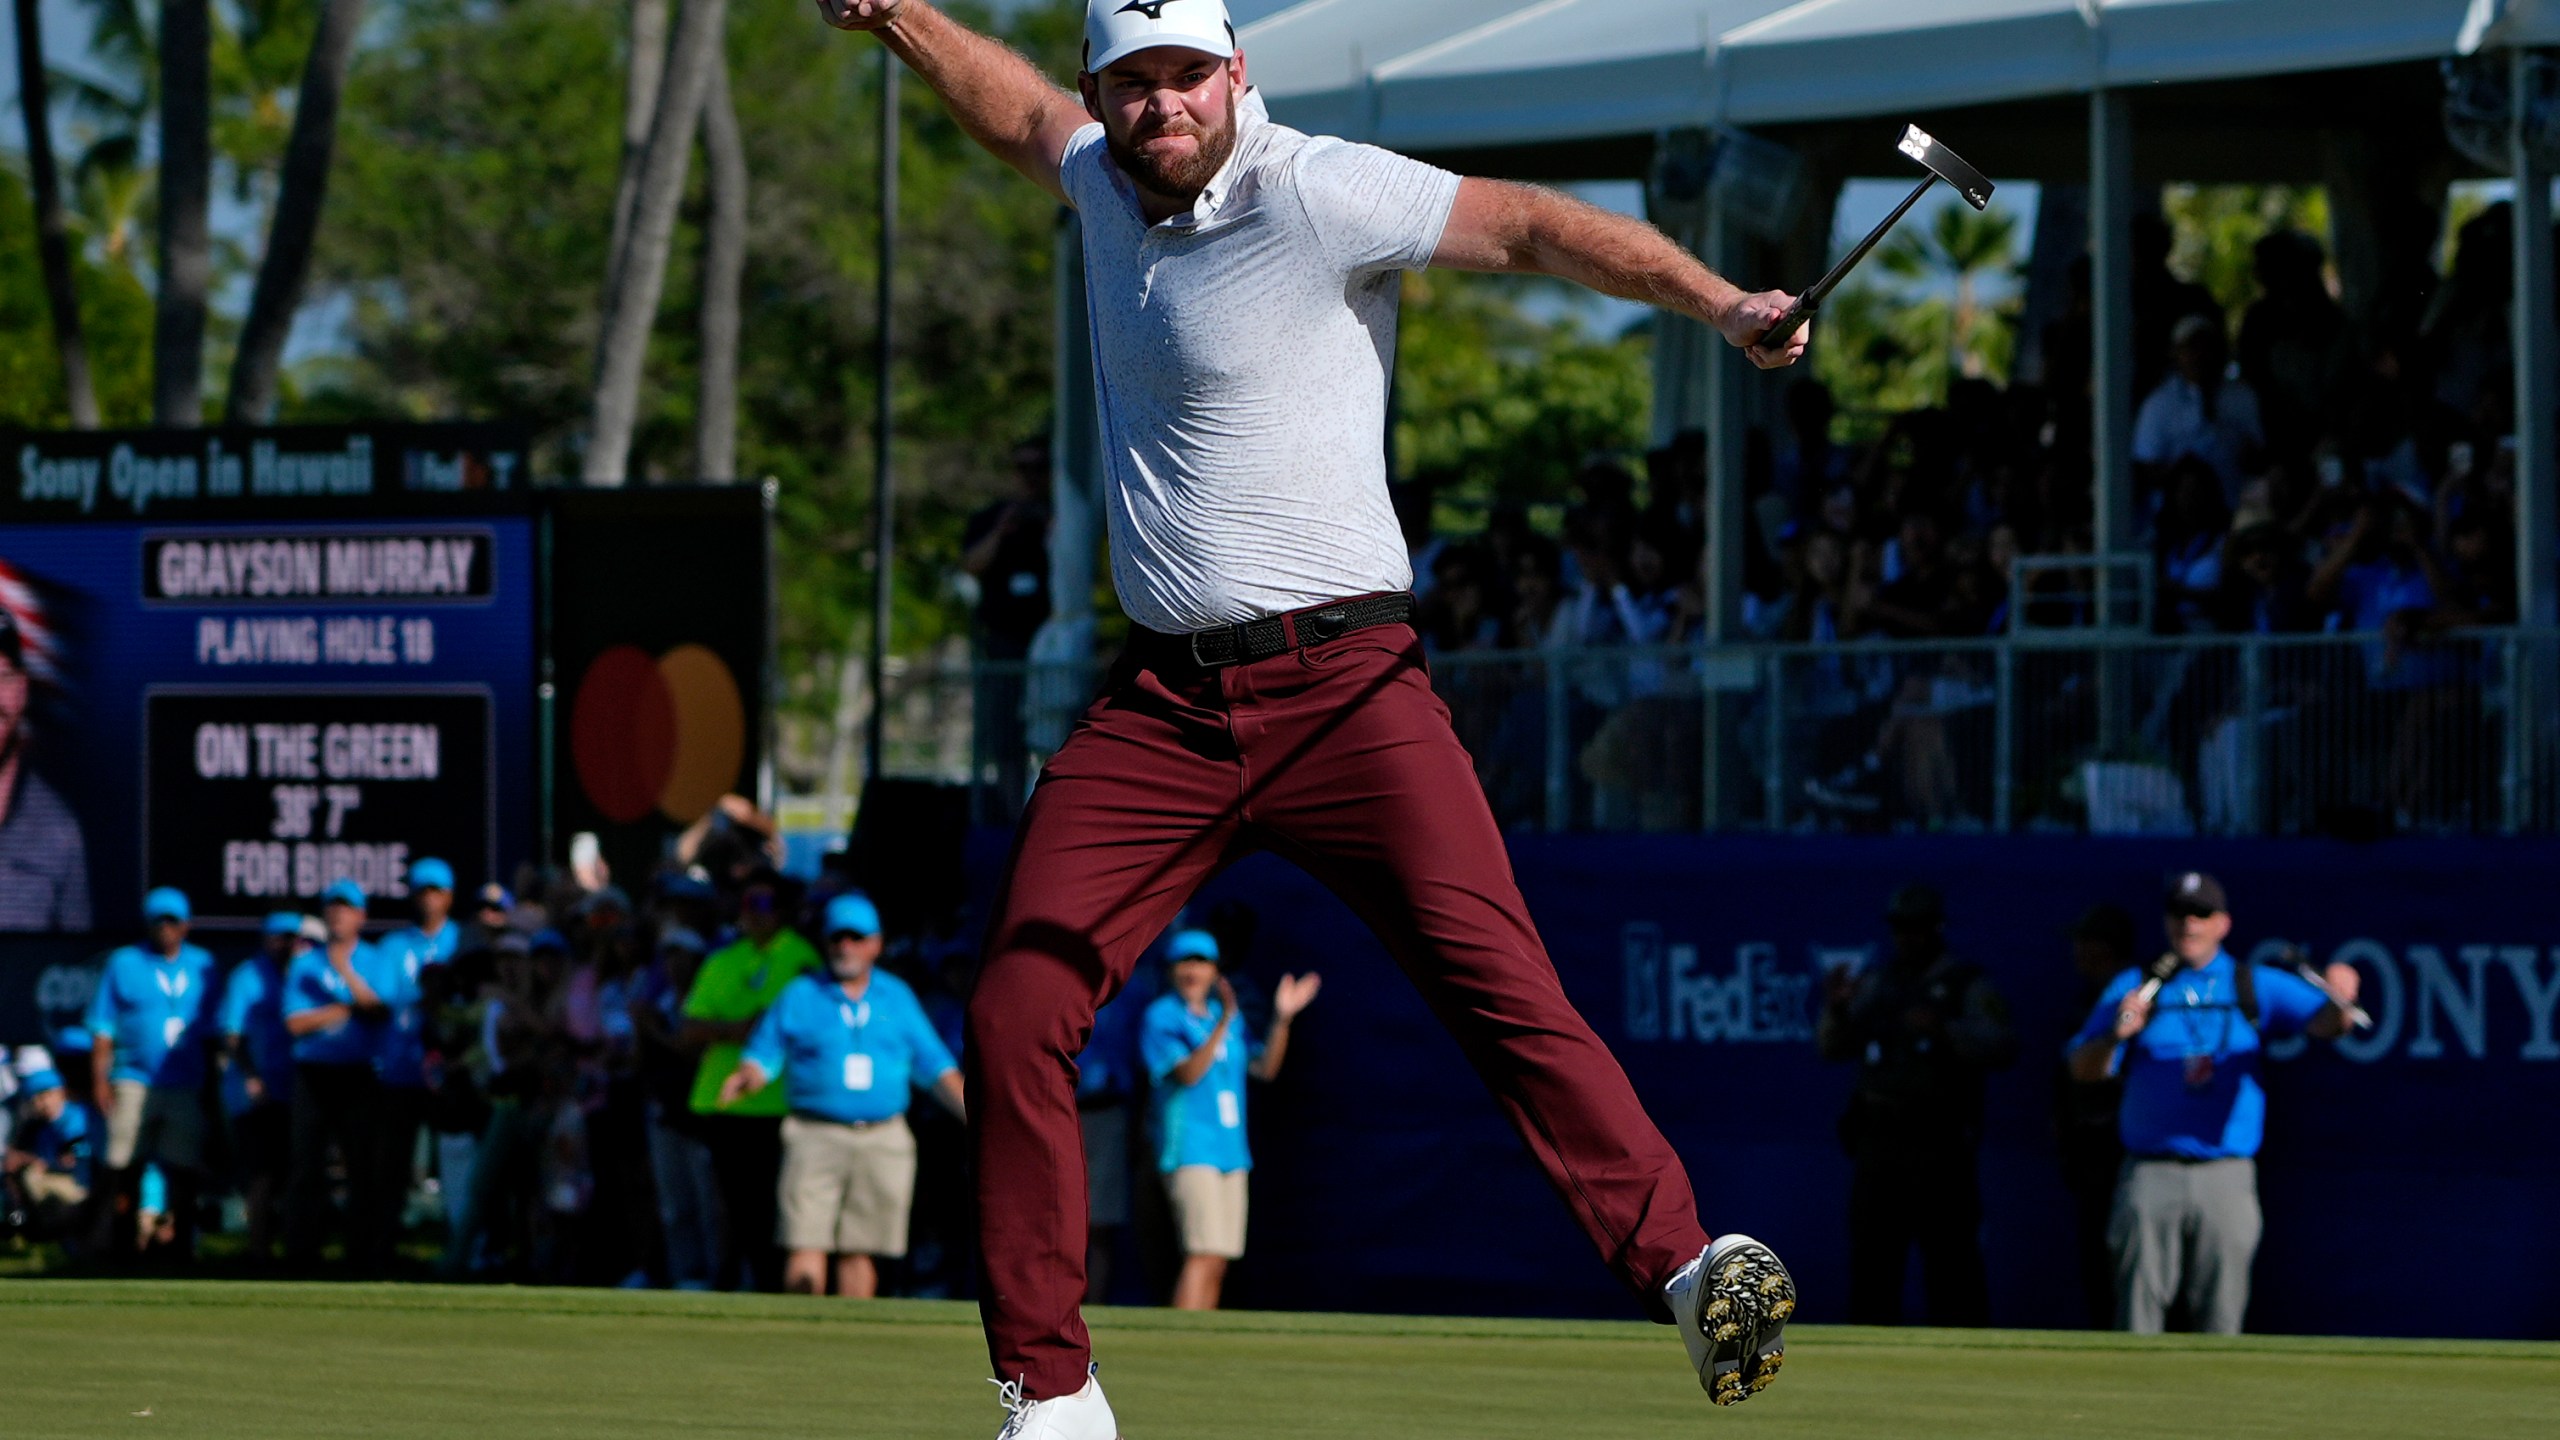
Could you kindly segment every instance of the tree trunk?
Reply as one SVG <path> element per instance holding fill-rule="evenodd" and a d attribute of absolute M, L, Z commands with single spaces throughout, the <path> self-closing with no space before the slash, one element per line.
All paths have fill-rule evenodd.
<path fill-rule="evenodd" d="M 736 446 L 738 351 L 741 322 L 740 294 L 745 253 L 749 179 L 743 141 L 732 100 L 727 56 L 714 54 L 702 114 L 708 200 L 699 318 L 698 388 L 695 469 L 697 479 L 725 481 L 737 479 Z"/>
<path fill-rule="evenodd" d="M 608 292 L 619 274 L 628 237 L 630 214 L 667 60 L 668 0 L 632 0 L 624 127 L 624 141 L 606 271 Z"/>
<path fill-rule="evenodd" d="M 19 82 L 40 262 L 65 387 L 67 411 L 75 428 L 96 428 L 100 419 L 86 353 L 73 266 L 60 194 L 60 182 L 51 142 L 48 87 L 41 36 L 39 0 L 16 0 L 14 17 L 19 66 Z"/>
<path fill-rule="evenodd" d="M 714 58 L 720 53 L 726 0 L 683 0 L 634 198 L 624 262 L 611 278 L 600 321 L 596 383 L 582 477 L 589 485 L 620 485 L 625 479 L 647 341 L 660 299 L 687 167 Z"/>
<path fill-rule="evenodd" d="M 210 0 L 161 0 L 159 46 L 161 121 L 158 213 L 159 273 L 154 342 L 154 423 L 171 427 L 196 426 L 203 420 L 203 352 L 211 261 L 209 214 L 211 167 L 210 106 Z"/>
<path fill-rule="evenodd" d="M 232 423 L 261 423 L 271 418 L 277 402 L 278 377 L 284 348 L 306 284 L 334 146 L 335 126 L 354 39 L 360 24 L 364 0 L 325 0 L 302 78 L 268 240 L 231 373 L 225 415 Z"/>

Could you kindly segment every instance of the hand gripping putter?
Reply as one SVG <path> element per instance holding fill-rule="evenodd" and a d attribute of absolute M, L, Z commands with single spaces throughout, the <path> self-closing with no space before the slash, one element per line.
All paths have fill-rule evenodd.
<path fill-rule="evenodd" d="M 1929 173 L 1912 193 L 1823 277 L 1801 294 L 1789 309 L 1754 343 L 1761 348 L 1782 344 L 1816 313 L 1824 299 L 1940 179 L 1946 181 L 1977 211 L 1985 210 L 1995 187 L 1985 176 L 1917 125 L 1907 125 L 1897 149 L 1923 166 Z"/>

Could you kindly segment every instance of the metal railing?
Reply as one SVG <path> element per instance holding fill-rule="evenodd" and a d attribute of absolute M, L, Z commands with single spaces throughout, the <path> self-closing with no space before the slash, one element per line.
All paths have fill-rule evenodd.
<path fill-rule="evenodd" d="M 1957 642 L 1453 653 L 1433 657 L 1433 676 L 1501 823 L 1524 829 L 2160 833 L 2251 835 L 2518 834 L 2560 830 L 2560 631 L 2478 630 L 2404 647 L 2378 634 L 2171 637 L 2079 630 Z M 890 687 L 889 751 L 894 772 L 973 786 L 981 820 L 1003 821 L 1095 689 L 1099 665 L 918 669 Z"/>

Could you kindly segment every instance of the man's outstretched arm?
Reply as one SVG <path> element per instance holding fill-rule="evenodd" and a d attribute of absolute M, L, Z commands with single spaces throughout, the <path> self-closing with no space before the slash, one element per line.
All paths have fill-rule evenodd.
<path fill-rule="evenodd" d="M 1060 165 L 1070 138 L 1090 120 L 1076 100 L 1044 77 L 1019 53 L 948 18 L 923 0 L 815 0 L 819 11 L 828 24 L 843 30 L 875 32 L 891 50 L 934 89 L 963 129 L 993 154 L 1062 201 L 1066 199 L 1060 179 Z"/>
<path fill-rule="evenodd" d="M 1606 294 L 1686 315 L 1713 327 L 1765 369 L 1791 364 L 1804 352 L 1808 326 L 1775 351 L 1752 347 L 1752 342 L 1782 315 L 1793 298 L 1781 292 L 1747 293 L 1720 276 L 1651 225 L 1539 187 L 1471 177 L 1463 180 L 1432 264 L 1464 270 L 1541 273 L 1569 280 Z"/>

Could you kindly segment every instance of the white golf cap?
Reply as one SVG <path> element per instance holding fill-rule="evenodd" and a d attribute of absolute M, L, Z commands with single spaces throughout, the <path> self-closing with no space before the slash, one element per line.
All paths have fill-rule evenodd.
<path fill-rule="evenodd" d="M 1218 56 L 1231 56 L 1236 50 L 1235 32 L 1223 0 L 1088 0 L 1084 68 L 1094 74 L 1138 51 L 1161 46 L 1176 46 Z"/>

